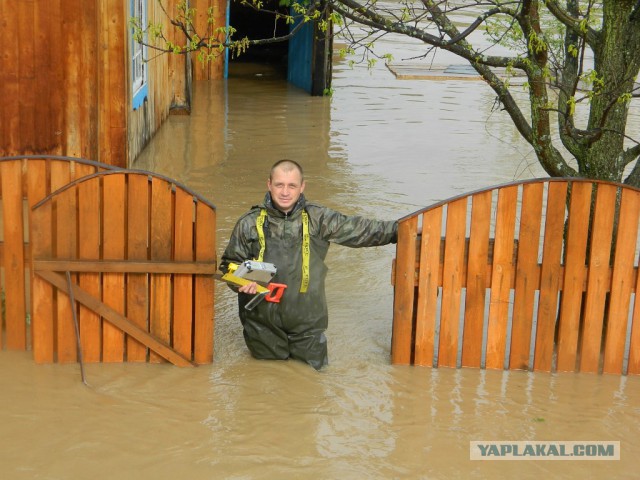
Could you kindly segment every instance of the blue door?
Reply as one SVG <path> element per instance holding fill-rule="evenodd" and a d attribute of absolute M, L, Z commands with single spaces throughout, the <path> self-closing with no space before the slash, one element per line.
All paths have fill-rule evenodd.
<path fill-rule="evenodd" d="M 314 26 L 312 22 L 306 22 L 293 38 L 289 39 L 288 58 L 288 71 L 287 78 L 288 82 L 312 94 L 313 79 L 312 70 L 314 44 L 313 40 Z M 301 20 L 297 20 L 295 24 L 291 25 L 292 30 Z"/>

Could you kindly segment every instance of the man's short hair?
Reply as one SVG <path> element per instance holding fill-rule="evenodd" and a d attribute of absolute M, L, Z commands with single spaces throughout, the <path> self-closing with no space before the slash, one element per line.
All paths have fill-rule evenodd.
<path fill-rule="evenodd" d="M 271 169 L 269 178 L 271 180 L 273 176 L 273 172 L 274 172 L 276 168 L 281 168 L 283 171 L 288 172 L 294 170 L 298 170 L 301 176 L 301 180 L 304 180 L 304 176 L 302 167 L 299 163 L 293 160 L 287 159 L 281 159 L 274 163 Z"/>

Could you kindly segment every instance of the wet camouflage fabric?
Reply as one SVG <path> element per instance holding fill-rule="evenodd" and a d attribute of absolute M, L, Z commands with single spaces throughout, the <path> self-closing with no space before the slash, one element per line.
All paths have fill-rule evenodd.
<path fill-rule="evenodd" d="M 268 216 L 264 226 L 266 248 L 262 261 L 275 264 L 278 272 L 272 281 L 288 285 L 280 303 L 262 302 L 249 312 L 243 306 L 253 297 L 239 292 L 239 313 L 247 346 L 255 358 L 266 359 L 282 359 L 293 358 L 306 362 L 318 370 L 328 363 L 325 331 L 328 324 L 328 315 L 325 291 L 325 279 L 327 272 L 325 260 L 331 242 L 350 247 L 378 246 L 397 242 L 397 222 L 373 220 L 357 216 L 347 216 L 328 208 L 307 202 L 303 194 L 290 214 L 285 214 L 273 207 L 269 192 L 263 204 L 254 207 L 238 220 L 221 260 L 221 270 L 225 271 L 229 263 L 239 263 L 249 259 L 257 259 L 260 249 L 256 220 L 262 208 L 266 208 Z M 300 294 L 302 278 L 303 208 L 308 212 L 310 241 L 310 270 L 308 291 Z"/>

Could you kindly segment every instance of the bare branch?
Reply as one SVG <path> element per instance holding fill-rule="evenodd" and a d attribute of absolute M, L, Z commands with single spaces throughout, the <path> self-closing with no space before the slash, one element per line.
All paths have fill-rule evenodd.
<path fill-rule="evenodd" d="M 585 23 L 581 29 L 581 20 L 573 16 L 566 10 L 559 6 L 557 0 L 545 0 L 545 4 L 551 13 L 568 28 L 580 36 L 585 38 L 585 41 L 592 46 L 597 43 L 599 34 Z"/>

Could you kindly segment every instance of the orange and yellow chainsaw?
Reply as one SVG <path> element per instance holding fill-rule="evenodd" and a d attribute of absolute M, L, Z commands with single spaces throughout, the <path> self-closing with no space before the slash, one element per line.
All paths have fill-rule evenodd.
<path fill-rule="evenodd" d="M 253 282 L 257 283 L 257 294 L 245 305 L 245 309 L 251 310 L 263 300 L 274 303 L 279 303 L 288 285 L 272 282 L 273 278 L 277 272 L 276 266 L 270 263 L 248 260 L 239 265 L 230 264 L 227 274 L 215 274 L 214 277 L 229 284 L 237 286 L 242 286 L 247 285 Z"/>

